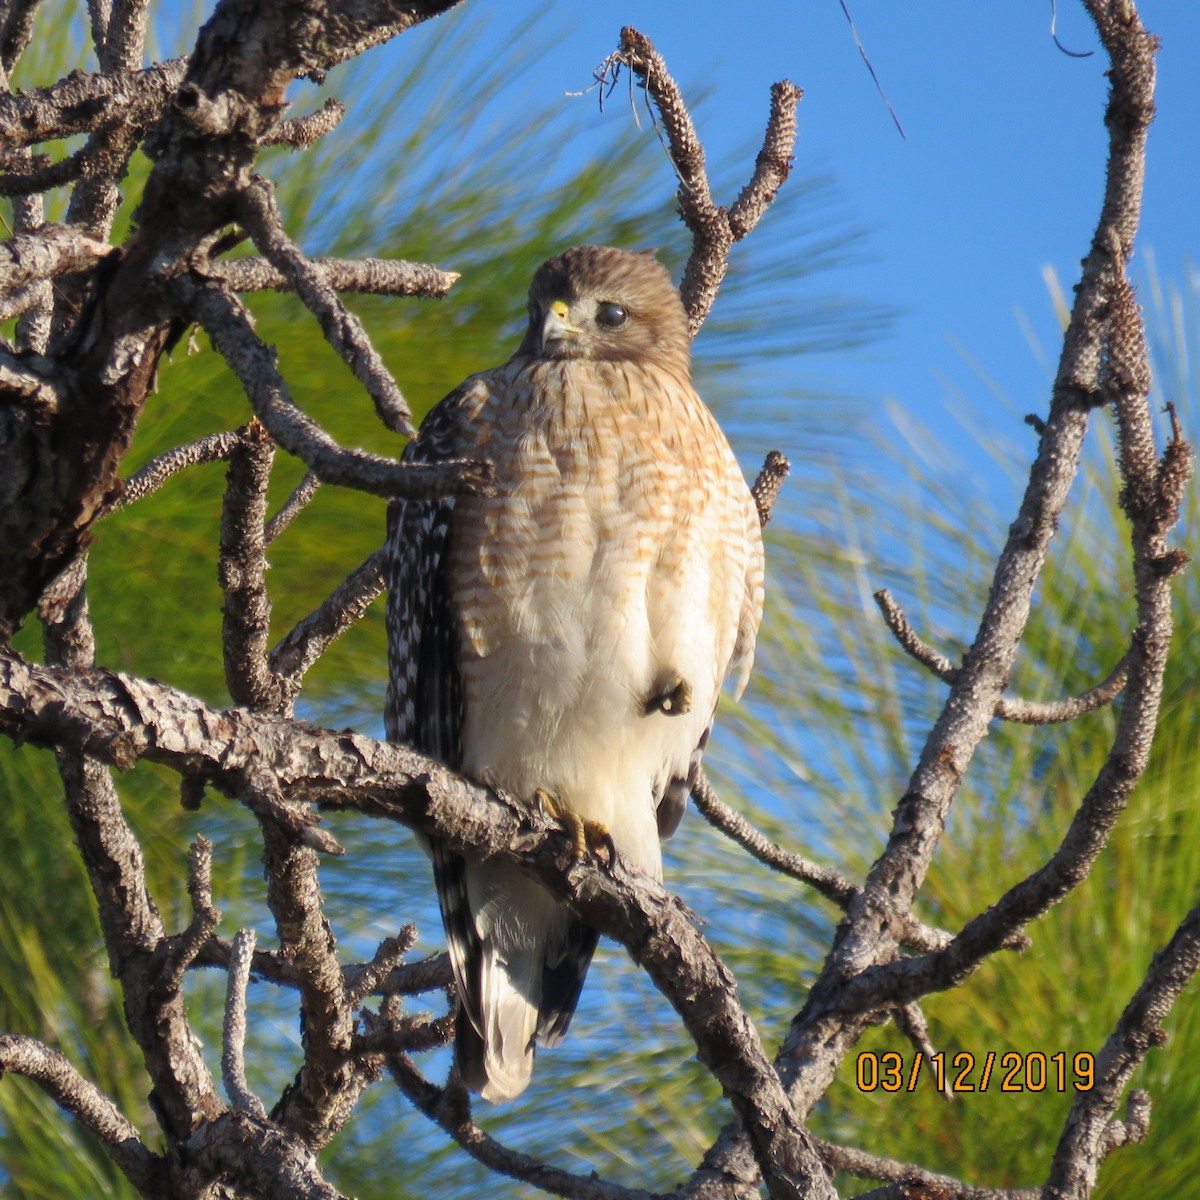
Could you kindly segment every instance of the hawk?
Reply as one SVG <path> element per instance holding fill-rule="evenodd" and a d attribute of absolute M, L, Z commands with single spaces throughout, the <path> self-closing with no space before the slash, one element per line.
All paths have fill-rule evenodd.
<path fill-rule="evenodd" d="M 661 846 L 682 818 L 724 679 L 732 675 L 739 696 L 750 671 L 763 600 L 763 554 L 757 510 L 729 444 L 692 385 L 687 314 L 666 270 L 650 254 L 582 245 L 546 261 L 532 278 L 525 337 L 506 364 L 470 377 L 433 409 L 404 453 L 408 461 L 487 460 L 494 467 L 495 494 L 394 501 L 389 508 L 387 736 L 436 757 L 466 775 L 575 820 L 604 827 L 621 859 L 662 880 Z M 428 846 L 460 1001 L 455 1037 L 460 1070 L 469 1087 L 496 1103 L 517 1096 L 530 1081 L 536 1045 L 554 1046 L 567 1031 L 598 936 L 559 899 L 509 861 L 468 862 L 435 841 Z"/>

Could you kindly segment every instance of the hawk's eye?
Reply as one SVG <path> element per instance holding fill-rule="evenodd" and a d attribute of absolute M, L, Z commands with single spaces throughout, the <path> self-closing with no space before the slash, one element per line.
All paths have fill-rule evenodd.
<path fill-rule="evenodd" d="M 627 320 L 627 312 L 621 305 L 613 303 L 603 303 L 599 306 L 596 316 L 596 322 L 603 327 L 610 329 L 620 328 Z"/>

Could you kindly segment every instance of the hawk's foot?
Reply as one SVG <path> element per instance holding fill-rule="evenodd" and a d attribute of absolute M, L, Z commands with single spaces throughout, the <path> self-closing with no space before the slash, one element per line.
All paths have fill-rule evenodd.
<path fill-rule="evenodd" d="M 691 711 L 692 697 L 692 689 L 690 684 L 679 675 L 670 675 L 662 678 L 655 683 L 650 694 L 644 703 L 644 711 L 647 716 L 657 712 L 667 715 L 682 715 Z"/>
<path fill-rule="evenodd" d="M 601 823 L 581 816 L 564 805 L 560 800 L 547 790 L 538 787 L 534 793 L 534 799 L 540 808 L 559 823 L 572 839 L 572 862 L 579 862 L 591 857 L 609 867 L 616 861 L 616 848 L 608 829 Z"/>

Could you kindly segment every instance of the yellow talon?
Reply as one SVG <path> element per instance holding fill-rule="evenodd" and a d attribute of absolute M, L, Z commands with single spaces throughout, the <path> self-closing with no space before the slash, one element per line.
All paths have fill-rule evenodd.
<path fill-rule="evenodd" d="M 607 851 L 609 864 L 615 860 L 615 847 L 608 829 L 601 823 L 581 816 L 561 803 L 556 797 L 544 789 L 539 788 L 534 791 L 534 800 L 545 812 L 560 824 L 572 839 L 572 862 L 579 862 L 591 856 L 599 858 L 601 848 Z"/>

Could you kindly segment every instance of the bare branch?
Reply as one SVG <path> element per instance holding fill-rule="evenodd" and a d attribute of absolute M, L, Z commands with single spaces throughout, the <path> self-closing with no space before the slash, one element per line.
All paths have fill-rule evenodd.
<path fill-rule="evenodd" d="M 831 868 L 819 865 L 799 854 L 779 847 L 719 798 L 703 770 L 700 770 L 691 793 L 699 812 L 713 825 L 765 865 L 808 884 L 843 910 L 847 910 L 860 893 L 860 888 Z M 908 912 L 898 910 L 892 913 L 892 930 L 900 944 L 927 952 L 946 948 L 953 941 L 953 935 L 946 931 L 926 925 Z M 1025 949 L 1030 945 L 1027 938 L 1018 935 L 1004 944 L 1007 949 Z"/>
<path fill-rule="evenodd" d="M 334 129 L 347 113 L 345 107 L 337 98 L 329 97 L 318 111 L 307 116 L 283 120 L 261 140 L 263 146 L 283 145 L 296 149 L 305 149 L 315 143 Z"/>
<path fill-rule="evenodd" d="M 415 963 L 394 965 L 372 990 L 373 995 L 421 995 L 432 991 L 443 990 L 454 981 L 447 953 L 443 952 Z M 276 985 L 294 988 L 299 986 L 301 974 L 293 962 L 278 953 L 256 949 L 250 966 L 256 977 Z M 213 935 L 195 958 L 194 966 L 228 968 L 232 953 L 231 942 Z M 373 964 L 351 964 L 342 969 L 348 996 L 355 996 L 362 991 L 362 980 L 365 973 L 374 969 Z"/>
<path fill-rule="evenodd" d="M 266 522 L 263 533 L 264 541 L 269 545 L 285 531 L 314 498 L 320 486 L 320 479 L 311 471 L 307 471 L 299 483 L 292 491 L 282 507 Z"/>
<path fill-rule="evenodd" d="M 929 1037 L 927 1021 L 920 1006 L 914 1002 L 894 1009 L 893 1016 L 897 1027 L 917 1053 L 924 1056 L 925 1062 L 935 1059 L 936 1051 Z M 953 1089 L 949 1080 L 944 1077 L 941 1095 L 948 1101 L 952 1101 L 954 1097 Z"/>
<path fill-rule="evenodd" d="M 869 1153 L 857 1148 L 817 1139 L 818 1152 L 828 1167 L 861 1178 L 886 1180 L 913 1189 L 908 1192 L 883 1189 L 861 1194 L 856 1200 L 865 1200 L 869 1197 L 895 1196 L 898 1200 L 930 1194 L 942 1200 L 1040 1200 L 1040 1189 L 995 1189 L 973 1186 L 949 1176 L 928 1171 L 916 1166 Z"/>
<path fill-rule="evenodd" d="M 238 432 L 224 431 L 208 435 L 193 442 L 164 453 L 154 458 L 123 482 L 123 494 L 113 508 L 123 507 L 142 499 L 158 490 L 169 478 L 189 467 L 228 459 L 241 440 Z"/>
<path fill-rule="evenodd" d="M 661 116 L 668 151 L 680 183 L 678 194 L 680 216 L 693 235 L 693 246 L 680 287 L 693 337 L 704 322 L 727 271 L 730 249 L 753 229 L 788 176 L 796 131 L 796 109 L 803 91 L 786 80 L 772 85 L 772 101 L 766 136 L 751 179 L 730 210 L 715 204 L 709 186 L 703 148 L 679 89 L 650 40 L 628 25 L 622 29 L 617 56 L 642 82 Z"/>
<path fill-rule="evenodd" d="M 352 987 L 349 982 L 349 972 L 344 972 L 347 978 L 347 995 L 352 1006 L 356 1006 L 381 987 L 382 983 L 399 964 L 404 955 L 411 949 L 417 938 L 416 927 L 410 924 L 403 927 L 397 936 L 385 939 L 378 948 L 371 962 L 359 968 Z"/>
<path fill-rule="evenodd" d="M 3 23 L 0 27 L 0 63 L 6 76 L 10 75 L 20 56 L 27 46 L 31 38 L 34 19 L 40 0 L 9 0 L 3 11 Z"/>
<path fill-rule="evenodd" d="M 226 1093 L 233 1107 L 261 1120 L 267 1120 L 266 1111 L 261 1101 L 249 1087 L 246 1079 L 244 1054 L 246 1031 L 246 1007 L 251 964 L 255 945 L 255 934 L 252 928 L 238 931 L 233 941 L 228 974 L 223 1034 L 222 1075 Z"/>
<path fill-rule="evenodd" d="M 996 704 L 995 716 L 1017 723 L 1038 725 L 1068 722 L 1111 703 L 1122 692 L 1128 677 L 1130 655 L 1128 651 L 1100 683 L 1076 696 L 1052 702 L 1040 702 L 1001 695 Z M 945 682 L 953 684 L 958 677 L 958 669 L 934 648 L 920 638 L 888 591 L 884 589 L 873 594 L 889 628 L 902 648 L 912 657 Z"/>
<path fill-rule="evenodd" d="M 308 261 L 323 274 L 328 285 L 336 291 L 366 294 L 436 298 L 443 297 L 460 277 L 458 273 L 446 271 L 428 264 L 386 259 L 346 259 L 319 257 Z M 223 281 L 231 291 L 242 293 L 267 290 L 287 292 L 296 290 L 290 280 L 266 259 L 251 256 L 224 260 L 212 258 L 205 269 L 208 274 Z"/>
<path fill-rule="evenodd" d="M 190 1027 L 176 975 L 170 968 L 174 949 L 165 935 L 162 919 L 148 891 L 142 850 L 124 815 L 109 769 L 82 746 L 52 742 L 64 787 L 68 813 L 96 901 L 111 970 L 122 986 L 126 1024 L 142 1050 L 147 1071 L 154 1081 L 158 1114 L 168 1135 L 182 1136 L 222 1108 Z M 86 674 L 94 660 L 94 640 L 84 587 L 86 574 L 82 564 L 75 570 L 63 574 L 60 592 L 45 599 L 40 609 L 48 663 Z"/>
<path fill-rule="evenodd" d="M 384 566 L 386 553 L 379 549 L 348 576 L 320 607 L 303 620 L 275 646 L 270 655 L 270 669 L 284 680 L 289 696 L 294 697 L 299 691 L 304 675 L 336 639 L 363 615 L 372 602 L 381 594 L 385 586 Z"/>
<path fill-rule="evenodd" d="M 77 1118 L 102 1144 L 109 1155 L 134 1186 L 146 1194 L 153 1194 L 159 1188 L 162 1175 L 162 1162 L 143 1143 L 137 1130 L 124 1116 L 109 1097 L 75 1069 L 62 1054 L 32 1038 L 21 1035 L 0 1034 L 0 1076 L 11 1073 L 31 1079 L 62 1108 Z"/>
<path fill-rule="evenodd" d="M 319 267 L 306 257 L 285 232 L 271 185 L 260 177 L 255 177 L 248 188 L 238 198 L 238 208 L 243 224 L 264 256 L 286 279 L 317 319 L 328 342 L 346 363 L 371 396 L 380 419 L 389 430 L 412 437 L 416 433 L 408 406 L 392 376 L 373 347 L 359 319 L 347 310 Z"/>
<path fill-rule="evenodd" d="M 145 126 L 154 121 L 183 81 L 188 65 L 188 59 L 177 58 L 158 63 L 144 70 L 89 74 L 74 72 L 50 88 L 24 90 L 18 95 L 0 96 L 0 137 L 9 146 L 25 146 L 126 124 Z"/>
<path fill-rule="evenodd" d="M 112 251 L 112 247 L 87 237 L 81 230 L 60 225 L 44 224 L 34 231 L 24 231 L 0 242 L 0 289 L 9 291 L 71 271 L 87 270 Z"/>
<path fill-rule="evenodd" d="M 1105 1152 L 1143 1137 L 1149 1122 L 1148 1096 L 1131 1094 L 1126 1123 L 1112 1122 L 1120 1099 L 1133 1074 L 1152 1047 L 1163 1045 L 1167 1037 L 1161 1025 L 1182 992 L 1200 971 L 1200 904 L 1185 917 L 1166 946 L 1155 956 L 1144 978 L 1096 1059 L 1095 1087 L 1077 1094 L 1063 1129 L 1043 1195 L 1049 1200 L 1086 1200 L 1095 1185 L 1097 1169 Z"/>
<path fill-rule="evenodd" d="M 172 990 L 181 990 L 183 977 L 214 933 L 220 921 L 220 915 L 214 905 L 212 893 L 212 842 L 198 834 L 189 852 L 188 863 L 188 891 L 192 909 L 192 918 L 188 926 L 181 934 L 163 941 L 157 956 L 163 961 L 162 970 Z"/>
<path fill-rule="evenodd" d="M 551 892 L 570 902 L 592 927 L 621 941 L 677 1009 L 697 1044 L 699 1056 L 722 1084 L 744 1124 L 773 1197 L 830 1196 L 823 1169 L 810 1154 L 807 1135 L 794 1118 L 755 1029 L 739 1005 L 733 978 L 693 925 L 686 909 L 657 883 L 616 863 L 607 869 L 594 861 L 570 861 L 566 834 L 554 820 L 458 777 L 434 761 L 405 749 L 350 733 L 330 734 L 236 708 L 217 714 L 195 699 L 160 684 L 97 671 L 74 672 L 69 681 L 22 659 L 10 648 L 0 647 L 0 729 L 29 740 L 71 745 L 125 765 L 143 756 L 191 773 L 199 770 L 230 790 L 244 792 L 250 784 L 265 794 L 278 785 L 296 797 L 319 796 L 328 804 L 400 819 L 474 860 L 522 846 L 512 860 L 535 873 Z M 303 1083 L 289 1094 L 288 1120 L 317 1145 L 336 1124 L 337 1112 L 299 1110 L 307 1094 L 350 1096 L 356 1081 L 338 1076 L 349 1041 L 348 1011 L 334 959 L 325 970 L 325 928 L 315 891 L 314 859 L 301 857 L 302 849 L 280 842 L 269 849 L 271 879 L 290 873 L 313 882 L 304 899 L 282 888 L 272 902 L 281 930 L 300 930 L 296 943 L 315 955 L 308 1001 L 309 1060 L 327 1054 L 314 1074 L 335 1075 L 333 1083 L 308 1090 Z M 330 1031 L 317 1037 L 322 1020 Z"/>
<path fill-rule="evenodd" d="M 299 1136 L 315 1151 L 323 1147 L 345 1124 L 367 1079 L 350 1057 L 353 1015 L 319 888 L 317 851 L 297 841 L 290 828 L 267 816 L 259 819 L 262 827 L 268 903 L 274 917 L 282 952 L 300 968 L 299 988 L 304 1029 L 304 1063 L 293 1086 L 288 1089 L 272 1113 L 272 1119 Z M 268 803 L 251 804 L 261 810 L 278 811 L 286 806 L 275 779 L 264 763 L 245 775 L 242 794 L 253 792 L 265 797 Z"/>
<path fill-rule="evenodd" d="M 186 279 L 179 281 L 179 293 L 187 308 L 209 333 L 219 353 L 239 377 L 258 416 L 276 443 L 310 467 L 323 481 L 386 497 L 402 495 L 419 498 L 481 490 L 487 487 L 492 475 L 486 464 L 453 461 L 435 464 L 405 464 L 361 451 L 343 449 L 292 402 L 268 347 L 254 333 L 252 320 L 241 302 L 214 283 L 199 284 Z"/>
<path fill-rule="evenodd" d="M 280 711 L 284 702 L 284 687 L 267 663 L 271 606 L 265 579 L 266 570 L 264 529 L 267 506 L 267 491 L 275 449 L 262 425 L 256 419 L 240 431 L 239 441 L 232 451 L 222 510 L 218 575 L 224 596 L 222 634 L 226 685 L 234 702 L 261 711 Z"/>
<path fill-rule="evenodd" d="M 386 1059 L 389 1072 L 399 1088 L 417 1108 L 444 1130 L 475 1159 L 493 1170 L 571 1200 L 666 1200 L 659 1194 L 621 1187 L 592 1176 L 580 1176 L 552 1167 L 526 1154 L 503 1146 L 472 1121 L 469 1098 L 461 1085 L 441 1088 L 427 1081 L 405 1055 L 395 1054 Z"/>
<path fill-rule="evenodd" d="M 765 527 L 771 519 L 771 514 L 784 480 L 790 472 L 791 466 L 790 462 L 780 451 L 772 450 L 767 455 L 751 490 L 758 513 L 760 524 Z"/>

